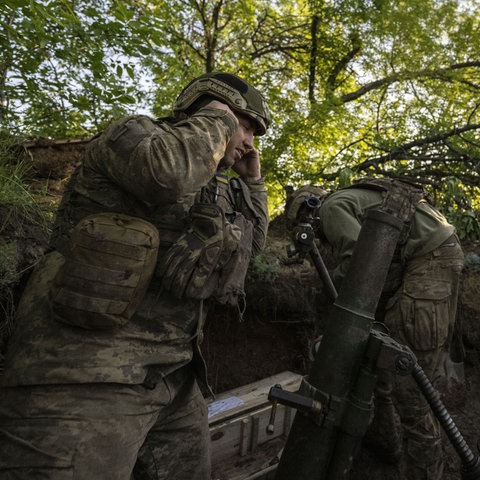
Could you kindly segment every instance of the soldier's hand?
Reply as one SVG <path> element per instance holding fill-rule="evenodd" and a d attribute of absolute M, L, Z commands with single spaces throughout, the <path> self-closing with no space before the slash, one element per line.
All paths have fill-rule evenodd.
<path fill-rule="evenodd" d="M 205 108 L 214 108 L 222 110 L 224 110 L 230 113 L 234 116 L 233 112 L 227 104 L 215 99 L 212 99 L 211 101 L 205 104 Z"/>
<path fill-rule="evenodd" d="M 260 159 L 258 151 L 253 147 L 252 149 L 248 150 L 244 156 L 240 159 L 232 166 L 232 170 L 239 174 L 241 178 L 247 181 L 258 181 L 261 177 L 261 170 Z"/>

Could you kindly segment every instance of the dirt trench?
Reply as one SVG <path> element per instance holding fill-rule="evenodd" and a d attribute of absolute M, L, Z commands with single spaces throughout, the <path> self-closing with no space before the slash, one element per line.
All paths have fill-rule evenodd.
<path fill-rule="evenodd" d="M 281 217 L 272 222 L 266 248 L 259 267 L 248 274 L 246 287 L 247 306 L 243 315 L 235 309 L 212 304 L 207 319 L 203 349 L 209 372 L 209 381 L 216 392 L 222 392 L 288 370 L 304 375 L 308 373 L 311 366 L 311 350 L 314 339 L 323 332 L 328 316 L 328 300 L 312 266 L 305 262 L 301 265 L 286 263 L 286 249 L 291 242 Z M 463 274 L 459 300 L 458 319 L 461 323 L 465 353 L 465 384 L 452 389 L 442 398 L 452 418 L 470 447 L 477 451 L 477 441 L 480 435 L 480 245 L 465 243 L 466 264 Z M 52 143 L 31 147 L 33 167 L 30 181 L 32 191 L 40 204 L 53 211 L 60 198 L 65 184 L 74 167 L 82 159 L 85 142 Z M 45 232 L 29 229 L 27 221 L 21 228 L 22 234 L 4 232 L 0 242 L 15 243 L 18 269 L 23 272 L 36 262 L 42 253 L 46 240 Z M 376 454 L 364 447 L 355 462 L 350 479 L 402 479 L 396 467 L 388 465 Z M 7 320 L 17 300 L 23 283 L 21 274 L 11 288 L 0 291 L 0 355 L 3 347 L 2 341 L 8 334 Z M 458 457 L 449 442 L 445 440 L 445 480 L 460 479 Z"/>

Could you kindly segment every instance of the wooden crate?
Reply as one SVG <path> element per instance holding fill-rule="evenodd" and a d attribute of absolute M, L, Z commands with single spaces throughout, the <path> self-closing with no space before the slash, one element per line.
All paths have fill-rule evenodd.
<path fill-rule="evenodd" d="M 288 407 L 278 404 L 275 418 L 273 433 L 267 433 L 267 425 L 269 424 L 272 406 L 268 399 L 268 394 L 271 387 L 279 383 L 284 389 L 292 392 L 298 390 L 302 377 L 291 372 L 287 371 L 218 395 L 216 399 L 208 402 L 210 431 L 212 450 L 212 480 L 237 480 L 264 479 L 268 478 L 268 473 L 274 471 L 280 454 L 292 423 L 295 411 Z"/>

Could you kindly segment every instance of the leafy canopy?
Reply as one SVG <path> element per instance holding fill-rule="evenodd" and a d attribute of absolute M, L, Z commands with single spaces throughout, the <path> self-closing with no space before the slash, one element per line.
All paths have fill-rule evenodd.
<path fill-rule="evenodd" d="M 135 112 L 167 116 L 176 97 L 186 83 L 205 71 L 226 70 L 243 76 L 265 93 L 273 113 L 274 123 L 268 135 L 259 140 L 273 214 L 282 211 L 286 186 L 320 182 L 330 188 L 348 184 L 357 175 L 405 176 L 429 185 L 447 212 L 455 212 L 457 224 L 465 221 L 467 236 L 478 236 L 480 153 L 480 15 L 480 0 L 273 0 L 20 0 L 5 0 L 0 6 L 0 119 L 4 129 L 25 135 L 58 138 L 92 135 L 116 117 Z"/>

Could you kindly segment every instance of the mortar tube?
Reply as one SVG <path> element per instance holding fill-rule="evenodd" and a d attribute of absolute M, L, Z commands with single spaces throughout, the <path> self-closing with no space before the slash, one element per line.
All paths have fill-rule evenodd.
<path fill-rule="evenodd" d="M 343 281 L 336 300 L 330 310 L 326 329 L 307 379 L 310 385 L 321 392 L 323 397 L 332 400 L 337 399 L 344 403 L 355 383 L 364 355 L 377 306 L 403 225 L 402 221 L 397 217 L 384 211 L 372 210 L 367 213 L 358 238 L 348 271 Z M 277 469 L 275 480 L 290 480 L 295 477 L 304 480 L 335 480 L 342 477 L 350 470 L 353 451 L 347 453 L 343 445 L 340 449 L 336 448 L 337 442 L 342 443 L 342 436 L 340 411 L 332 411 L 334 402 L 327 406 L 329 418 L 320 425 L 310 416 L 297 411 Z M 340 469 L 342 476 L 329 472 L 329 466 L 335 452 L 341 451 L 345 469 Z M 337 460 L 334 470 L 339 471 Z M 363 439 L 359 435 L 358 444 Z M 347 443 L 353 446 L 350 438 Z"/>

